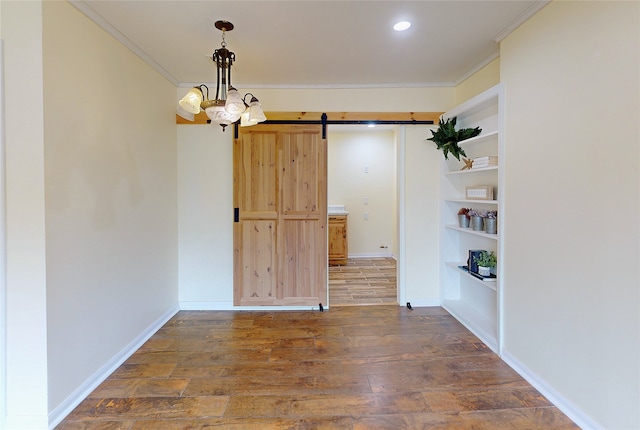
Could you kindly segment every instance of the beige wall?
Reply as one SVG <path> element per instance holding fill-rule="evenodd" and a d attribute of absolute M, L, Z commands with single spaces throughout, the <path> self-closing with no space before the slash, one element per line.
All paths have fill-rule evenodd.
<path fill-rule="evenodd" d="M 175 88 L 149 66 L 66 2 L 44 2 L 44 27 L 45 162 L 49 408 L 54 411 L 98 369 L 123 350 L 152 324 L 177 307 L 177 162 L 174 100 Z"/>
<path fill-rule="evenodd" d="M 605 429 L 640 429 L 640 294 L 638 209 L 640 205 L 639 146 L 640 2 L 571 2 L 554 1 L 501 42 L 501 78 L 506 90 L 506 164 L 504 272 L 504 351 Z"/>
<path fill-rule="evenodd" d="M 223 309 L 231 307 L 233 299 L 233 203 L 232 185 L 233 165 L 232 161 L 233 147 L 232 138 L 234 129 L 230 128 L 223 132 L 219 125 L 179 125 L 178 130 L 178 178 L 179 242 L 179 299 L 182 307 L 195 309 L 210 308 Z"/>
<path fill-rule="evenodd" d="M 344 205 L 349 212 L 348 221 L 348 251 L 350 256 L 377 256 L 397 255 L 394 248 L 396 229 L 396 144 L 393 130 L 381 131 L 365 131 L 358 133 L 331 132 L 332 126 L 328 135 L 328 205 Z M 364 204 L 365 196 L 368 200 L 368 204 Z M 369 219 L 363 219 L 366 212 Z"/>
<path fill-rule="evenodd" d="M 175 88 L 144 63 L 65 2 L 2 2 L 2 36 L 5 46 L 5 99 L 7 186 L 7 411 L 6 428 L 47 428 L 49 419 L 65 413 L 66 401 L 88 386 L 83 386 L 152 324 L 177 309 L 177 226 Z M 145 95 L 137 99 L 128 98 L 129 94 Z"/>
<path fill-rule="evenodd" d="M 500 83 L 500 57 L 492 61 L 480 70 L 458 85 L 456 87 L 455 97 L 456 105 L 464 102 L 479 94 L 479 93 Z"/>
<path fill-rule="evenodd" d="M 7 311 L 5 316 L 7 349 L 6 354 L 6 426 L 10 428 L 19 425 L 23 428 L 46 428 L 48 408 L 47 401 L 47 336 L 44 189 L 44 150 L 42 94 L 43 90 L 42 59 L 42 10 L 40 2 L 0 2 L 4 46 L 5 130 L 7 254 L 6 289 Z"/>

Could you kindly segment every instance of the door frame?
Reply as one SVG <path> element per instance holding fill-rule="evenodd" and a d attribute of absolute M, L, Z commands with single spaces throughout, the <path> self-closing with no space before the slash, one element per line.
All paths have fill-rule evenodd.
<path fill-rule="evenodd" d="M 406 183 L 405 179 L 406 163 L 406 125 L 432 125 L 437 124 L 442 112 L 411 112 L 407 113 L 389 112 L 335 112 L 331 113 L 307 112 L 266 112 L 268 119 L 264 124 L 323 124 L 323 138 L 326 138 L 326 126 L 343 124 L 362 125 L 375 124 L 396 125 L 397 181 L 397 211 L 398 247 L 397 270 L 397 299 L 400 306 L 407 304 L 406 295 Z M 274 307 L 270 306 L 260 307 L 242 307 L 232 306 L 233 309 L 252 310 L 308 310 L 309 306 Z M 329 301 L 329 280 L 327 272 L 327 309 L 331 305 Z M 239 124 L 235 123 L 234 128 L 234 139 L 238 137 L 238 130 Z M 176 115 L 177 124 L 185 123 L 180 117 Z M 198 124 L 197 120 L 189 124 Z M 310 310 L 319 310 L 316 306 Z"/>

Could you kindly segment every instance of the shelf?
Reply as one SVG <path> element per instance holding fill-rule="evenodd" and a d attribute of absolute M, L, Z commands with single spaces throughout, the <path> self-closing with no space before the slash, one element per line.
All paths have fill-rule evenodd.
<path fill-rule="evenodd" d="M 465 203 L 484 204 L 493 205 L 497 205 L 499 201 L 495 200 L 474 200 L 458 198 L 453 198 L 449 199 L 445 199 L 445 201 L 450 202 Z"/>
<path fill-rule="evenodd" d="M 445 175 L 453 175 L 466 174 L 470 174 L 478 172 L 487 171 L 498 170 L 498 166 L 493 166 L 489 167 L 476 169 L 472 169 L 460 170 L 445 172 Z"/>
<path fill-rule="evenodd" d="M 470 228 L 462 228 L 457 225 L 445 225 L 445 228 L 462 232 L 483 237 L 494 240 L 497 240 L 499 235 L 497 234 L 489 234 L 482 231 L 477 231 Z"/>
<path fill-rule="evenodd" d="M 494 131 L 484 134 L 481 133 L 480 135 L 464 140 L 458 142 L 458 145 L 466 146 L 471 144 L 483 142 L 483 141 L 488 140 L 493 137 L 497 137 L 498 135 L 498 131 Z"/>
<path fill-rule="evenodd" d="M 497 353 L 497 334 L 496 324 L 473 309 L 462 300 L 443 300 L 442 307 L 469 329 L 473 333 L 490 348 Z"/>
<path fill-rule="evenodd" d="M 458 226 L 456 213 L 460 207 L 472 207 L 477 210 L 494 211 L 504 208 L 504 163 L 505 159 L 504 142 L 504 125 L 503 84 L 498 84 L 441 115 L 442 120 L 457 117 L 457 125 L 461 128 L 481 128 L 482 132 L 478 136 L 458 142 L 468 155 L 467 160 L 487 156 L 497 156 L 497 165 L 481 168 L 460 170 L 465 164 L 462 159 L 442 160 L 440 176 L 440 204 L 441 208 L 440 247 L 440 288 L 443 307 L 497 354 L 500 350 L 503 285 L 503 245 L 504 235 L 501 227 L 497 235 Z M 454 260 L 466 259 L 469 249 L 489 249 L 494 251 L 500 263 L 495 272 L 496 278 L 480 278 L 459 267 L 467 265 Z M 475 186 L 492 186 L 495 193 L 490 200 L 483 200 L 476 197 L 467 198 L 466 189 Z M 501 214 L 500 226 L 505 224 Z"/>
<path fill-rule="evenodd" d="M 465 276 L 483 286 L 493 291 L 497 292 L 497 279 L 495 278 L 491 281 L 485 281 L 478 278 L 470 274 L 465 270 L 459 268 L 467 263 L 459 262 L 445 262 L 446 266 L 457 271 L 461 273 Z"/>

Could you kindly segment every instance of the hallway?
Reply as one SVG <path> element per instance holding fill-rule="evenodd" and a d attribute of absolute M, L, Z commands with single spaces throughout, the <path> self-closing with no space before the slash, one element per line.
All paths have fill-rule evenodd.
<path fill-rule="evenodd" d="M 329 266 L 329 306 L 346 306 L 391 304 L 397 306 L 397 287 L 396 283 L 397 263 L 395 259 L 390 257 L 378 257 L 374 258 L 349 258 L 347 264 L 343 266 Z"/>

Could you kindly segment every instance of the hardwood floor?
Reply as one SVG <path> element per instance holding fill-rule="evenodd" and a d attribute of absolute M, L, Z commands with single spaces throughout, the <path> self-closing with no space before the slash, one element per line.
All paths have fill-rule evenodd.
<path fill-rule="evenodd" d="M 335 306 L 374 305 L 389 304 L 397 305 L 396 260 L 389 257 L 381 257 L 379 258 L 349 258 L 346 266 L 329 266 L 329 306 Z"/>
<path fill-rule="evenodd" d="M 416 308 L 412 310 L 397 306 L 353 306 L 332 308 L 322 312 L 181 311 L 80 404 L 56 429 L 61 430 L 80 429 L 121 430 L 225 428 L 234 429 L 578 429 L 575 425 L 442 308 Z"/>

